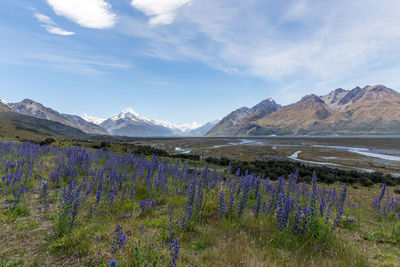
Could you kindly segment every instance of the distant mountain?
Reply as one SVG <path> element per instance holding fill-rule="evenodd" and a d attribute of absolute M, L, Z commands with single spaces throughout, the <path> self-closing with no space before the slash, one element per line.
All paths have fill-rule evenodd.
<path fill-rule="evenodd" d="M 274 112 L 282 107 L 271 98 L 267 98 L 269 99 L 264 100 L 251 108 L 245 107 L 240 108 L 232 112 L 219 121 L 219 123 L 206 134 L 209 136 L 232 136 L 237 134 L 238 130 L 238 125 L 241 124 L 244 119 L 255 120 L 259 118 Z"/>
<path fill-rule="evenodd" d="M 262 117 L 257 120 L 253 120 L 251 121 L 247 120 L 242 123 L 236 133 L 236 135 L 267 135 L 279 133 L 282 134 L 289 134 L 293 133 L 298 134 L 304 134 L 303 130 L 314 127 L 318 122 L 330 116 L 331 112 L 329 108 L 321 98 L 315 95 L 307 95 L 296 103 L 285 107 L 267 115 Z"/>
<path fill-rule="evenodd" d="M 81 114 L 81 118 L 82 118 L 87 121 L 95 124 L 99 125 L 106 120 L 106 119 L 93 116 L 91 116 L 87 114 L 83 114 L 82 116 Z"/>
<path fill-rule="evenodd" d="M 202 125 L 195 122 L 187 124 L 177 125 L 171 123 L 167 121 L 149 119 L 139 114 L 132 109 L 130 108 L 124 110 L 120 113 L 100 123 L 100 126 L 113 135 L 134 137 L 139 136 L 201 136 L 206 134 L 215 124 L 212 122 Z"/>
<path fill-rule="evenodd" d="M 5 103 L 0 101 L 0 112 L 9 112 L 12 110 L 7 106 L 5 104 Z"/>
<path fill-rule="evenodd" d="M 12 109 L 0 102 L 0 136 L 4 136 L 18 138 L 21 140 L 42 140 L 47 137 L 58 137 L 63 138 L 68 137 L 89 139 L 91 136 L 77 128 L 68 126 L 61 123 L 45 119 L 41 119 L 31 116 L 25 115 L 12 111 Z"/>
<path fill-rule="evenodd" d="M 204 136 L 213 128 L 218 124 L 220 120 L 216 120 L 209 122 L 197 128 L 193 129 L 188 132 L 188 136 Z"/>
<path fill-rule="evenodd" d="M 341 88 L 337 88 L 339 89 L 336 89 L 330 93 L 324 96 L 321 96 L 321 98 L 330 109 L 336 110 L 340 109 L 341 110 L 345 109 L 347 100 L 343 99 L 348 95 L 349 91 Z M 360 88 L 358 87 L 354 89 L 353 88 L 353 92 L 359 90 Z M 349 97 L 346 98 L 350 101 Z"/>
<path fill-rule="evenodd" d="M 126 109 L 120 113 L 106 120 L 99 125 L 113 135 L 126 136 L 168 136 L 173 135 L 173 131 L 169 128 L 162 125 L 160 125 L 155 122 L 140 115 L 131 109 Z"/>
<path fill-rule="evenodd" d="M 230 136 L 235 135 L 236 130 L 235 127 L 237 125 L 241 122 L 240 121 L 247 117 L 253 113 L 251 109 L 247 107 L 242 107 L 230 113 L 219 121 L 220 122 L 207 133 L 208 136 Z"/>
<path fill-rule="evenodd" d="M 94 134 L 104 135 L 108 135 L 109 133 L 99 126 L 97 124 L 90 122 L 87 121 L 81 117 L 76 115 L 62 114 L 61 114 L 63 118 L 74 125 L 73 127 L 79 128 L 80 129 L 87 133 Z"/>
<path fill-rule="evenodd" d="M 68 126 L 77 128 L 87 133 L 92 134 L 108 134 L 106 131 L 94 123 L 88 122 L 80 117 L 75 115 L 62 114 L 37 102 L 29 99 L 24 99 L 23 101 L 16 103 L 8 103 L 7 105 L 14 111 L 20 114 L 31 116 L 38 118 L 58 122 Z"/>
<path fill-rule="evenodd" d="M 304 97 L 299 101 L 293 104 L 277 109 L 276 111 L 265 114 L 259 111 L 255 112 L 240 120 L 229 134 L 238 136 L 243 135 L 352 135 L 379 134 L 400 134 L 400 93 L 393 90 L 382 85 L 368 86 L 363 88 L 357 87 L 351 90 L 346 90 L 339 88 L 324 96 L 308 95 Z M 209 136 L 214 133 L 217 126 L 209 132 Z"/>

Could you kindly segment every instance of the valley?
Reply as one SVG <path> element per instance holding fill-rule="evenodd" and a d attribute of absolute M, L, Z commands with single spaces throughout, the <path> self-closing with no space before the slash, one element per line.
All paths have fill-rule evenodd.
<path fill-rule="evenodd" d="M 187 155 L 197 155 L 203 158 L 209 157 L 226 158 L 249 161 L 256 160 L 266 160 L 270 159 L 279 160 L 293 160 L 302 162 L 311 165 L 324 165 L 332 167 L 347 169 L 352 169 L 369 172 L 378 171 L 385 173 L 389 173 L 395 176 L 400 176 L 400 137 L 396 136 L 383 136 L 367 137 L 364 136 L 360 137 L 244 137 L 232 137 L 228 138 L 224 137 L 189 138 L 141 139 L 133 142 L 136 144 L 145 145 L 150 145 L 157 148 L 164 149 L 170 153 L 183 153 Z"/>

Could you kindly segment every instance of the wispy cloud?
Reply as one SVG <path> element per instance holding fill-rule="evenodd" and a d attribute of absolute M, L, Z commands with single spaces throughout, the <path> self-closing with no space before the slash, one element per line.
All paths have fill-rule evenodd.
<path fill-rule="evenodd" d="M 150 80 L 152 81 L 147 81 L 146 83 L 157 86 L 164 87 L 181 87 L 181 85 L 176 83 L 171 83 L 171 82 L 155 80 Z"/>
<path fill-rule="evenodd" d="M 34 16 L 42 25 L 48 32 L 54 34 L 67 36 L 75 34 L 74 32 L 68 31 L 62 29 L 49 17 L 43 14 L 39 13 L 34 10 Z"/>
<path fill-rule="evenodd" d="M 141 11 L 146 15 L 150 17 L 149 22 L 150 25 L 171 24 L 174 20 L 176 15 L 177 9 L 185 5 L 190 3 L 190 0 L 132 0 L 131 5 L 135 8 Z"/>
<path fill-rule="evenodd" d="M 203 62 L 214 68 L 233 74 L 252 75 L 272 82 L 279 86 L 289 86 L 293 81 L 305 89 L 299 90 L 299 95 L 318 85 L 334 86 L 357 76 L 364 76 L 365 83 L 369 83 L 369 77 L 378 70 L 387 71 L 398 68 L 400 60 L 398 49 L 400 45 L 400 2 L 396 0 L 377 1 L 373 0 L 335 1 L 314 1 L 308 0 L 279 2 L 270 0 L 266 1 L 251 0 L 247 1 L 225 0 L 192 0 L 190 7 L 180 10 L 174 23 L 166 27 L 146 27 L 140 24 L 140 18 L 122 18 L 120 28 L 124 33 L 149 40 L 145 54 L 171 60 L 195 60 Z M 164 14 L 162 6 L 156 1 L 135 0 L 131 3 L 150 17 Z M 400 81 L 399 77 L 392 77 Z"/>
<path fill-rule="evenodd" d="M 117 20 L 117 16 L 112 10 L 112 6 L 104 0 L 46 0 L 47 2 L 52 8 L 57 15 L 66 17 L 68 19 L 73 21 L 81 26 L 89 28 L 102 29 L 110 28 L 114 26 Z"/>
<path fill-rule="evenodd" d="M 21 55 L 26 61 L 33 62 L 40 62 L 47 66 L 54 68 L 62 69 L 81 74 L 90 74 L 88 75 L 97 74 L 103 74 L 108 69 L 126 69 L 130 67 L 130 65 L 126 63 L 122 63 L 115 60 L 115 59 L 102 56 L 97 56 L 85 55 L 81 53 L 77 52 L 69 51 L 63 51 L 61 54 L 59 50 L 57 52 L 55 51 L 48 50 L 45 52 L 32 52 Z"/>

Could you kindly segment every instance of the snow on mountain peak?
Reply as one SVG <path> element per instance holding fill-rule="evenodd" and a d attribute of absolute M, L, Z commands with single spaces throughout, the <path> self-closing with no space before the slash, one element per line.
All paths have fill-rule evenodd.
<path fill-rule="evenodd" d="M 111 119 L 111 120 L 116 121 L 118 120 L 137 121 L 145 122 L 151 124 L 164 127 L 180 132 L 186 133 L 190 131 L 194 130 L 204 125 L 202 124 L 197 122 L 193 122 L 182 124 L 175 124 L 165 120 L 150 119 L 141 115 L 135 111 L 131 108 L 125 108 L 125 109 L 121 111 L 118 115 L 114 115 Z"/>
<path fill-rule="evenodd" d="M 179 125 L 175 125 L 183 131 L 190 131 L 198 128 L 202 126 L 203 126 L 203 124 L 196 122 L 193 122 L 184 124 Z"/>
<path fill-rule="evenodd" d="M 6 101 L 1 98 L 0 99 L 0 103 L 6 105 L 8 103 Z"/>
<path fill-rule="evenodd" d="M 140 117 L 140 116 L 141 115 L 136 112 L 131 108 L 126 108 L 120 112 L 120 115 L 126 115 L 130 114 L 135 116 Z"/>
<path fill-rule="evenodd" d="M 105 121 L 106 119 L 93 116 L 91 116 L 87 114 L 84 114 L 80 116 L 85 120 L 89 122 L 94 123 L 98 125 Z"/>
<path fill-rule="evenodd" d="M 125 120 L 127 119 L 133 121 L 139 121 L 152 122 L 152 120 L 145 117 L 136 112 L 131 108 L 125 108 L 125 109 L 121 111 L 118 115 L 115 115 L 110 119 L 115 121 L 118 120 Z"/>

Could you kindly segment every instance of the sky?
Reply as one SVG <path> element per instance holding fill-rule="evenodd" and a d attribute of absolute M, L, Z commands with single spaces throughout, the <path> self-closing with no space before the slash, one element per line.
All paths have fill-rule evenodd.
<path fill-rule="evenodd" d="M 147 117 L 179 124 L 195 121 L 202 123 L 220 118 L 237 108 L 244 106 L 250 107 L 269 97 L 283 105 L 293 103 L 307 94 L 323 95 L 337 88 L 351 89 L 357 86 L 381 84 L 400 91 L 400 0 L 338 0 L 334 1 L 310 0 L 117 0 L 1 0 L 0 8 L 0 97 L 9 102 L 16 102 L 28 97 L 63 113 L 84 114 L 107 118 L 128 107 Z"/>

